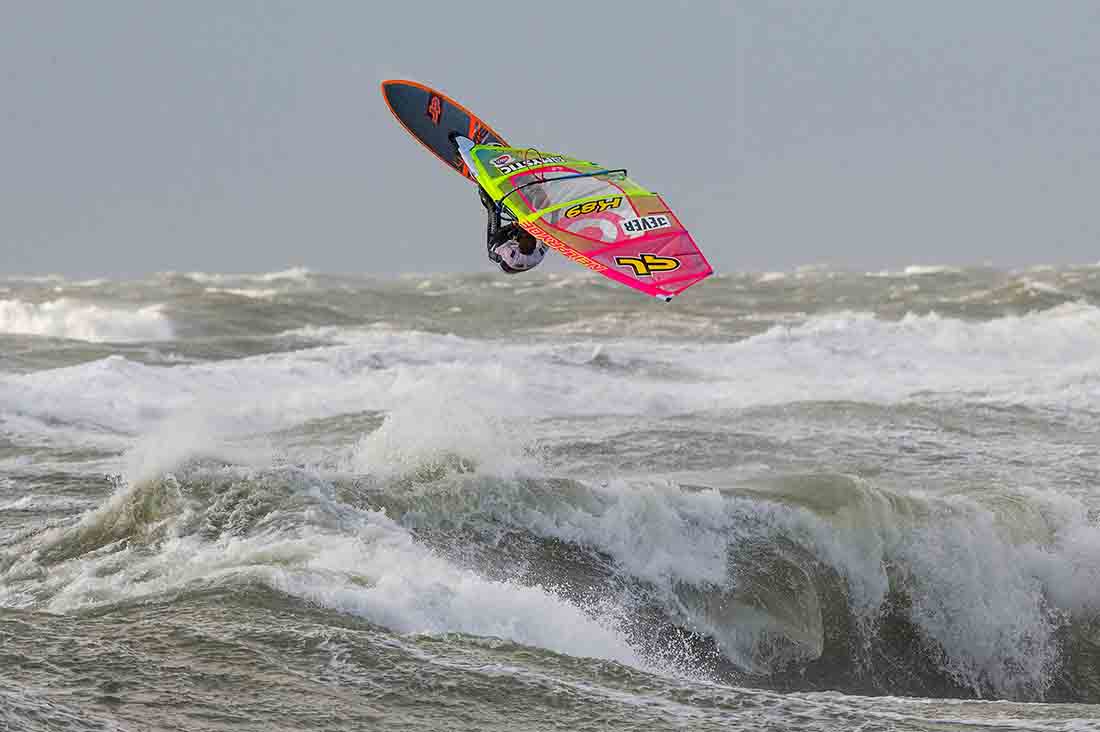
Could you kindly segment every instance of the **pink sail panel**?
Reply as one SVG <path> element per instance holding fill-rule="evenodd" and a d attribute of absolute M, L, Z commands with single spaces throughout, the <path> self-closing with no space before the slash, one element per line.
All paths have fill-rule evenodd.
<path fill-rule="evenodd" d="M 584 190 L 586 199 L 572 206 L 545 213 L 525 228 L 560 253 L 612 279 L 657 297 L 670 298 L 712 274 L 713 270 L 691 236 L 659 195 L 646 192 L 629 194 L 611 181 L 597 181 L 582 178 L 577 180 L 601 184 L 601 190 Z"/>

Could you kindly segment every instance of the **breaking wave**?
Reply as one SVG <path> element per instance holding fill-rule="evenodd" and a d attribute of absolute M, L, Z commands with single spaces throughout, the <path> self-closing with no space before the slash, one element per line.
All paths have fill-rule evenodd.
<path fill-rule="evenodd" d="M 71 614 L 142 598 L 254 583 L 400 632 L 486 636 L 667 673 L 787 689 L 842 689 L 850 692 L 1100 701 L 1100 528 L 1080 492 L 1058 492 L 1056 484 L 1006 485 L 974 453 L 919 450 L 918 425 L 906 424 L 888 460 L 925 460 L 918 478 L 843 470 L 813 452 L 815 470 L 783 461 L 820 404 L 842 415 L 821 430 L 873 428 L 884 423 L 845 419 L 856 409 L 904 422 L 907 410 L 933 410 L 946 422 L 987 404 L 1031 419 L 1031 409 L 1053 409 L 1067 419 L 1100 403 L 1100 308 L 1068 302 L 1047 310 L 977 322 L 931 314 L 890 319 L 854 312 L 821 315 L 736 340 L 669 344 L 641 339 L 539 339 L 498 342 L 390 328 L 313 328 L 303 332 L 326 345 L 217 362 L 151 366 L 116 356 L 76 366 L 0 377 L 0 416 L 6 439 L 84 445 L 109 433 L 129 448 L 118 460 L 97 462 L 120 473 L 109 496 L 76 519 L 8 537 L 0 547 L 0 606 Z M 6 517 L 50 502 L 28 495 L 0 503 Z M 964 442 L 981 424 L 969 421 L 937 439 Z M 682 475 L 674 472 L 686 445 L 696 448 Z M 1036 456 L 1013 453 L 1007 460 L 1034 461 Z M 737 432 L 752 417 L 753 435 Z M 1006 436 L 1005 454 L 1020 448 Z"/>
<path fill-rule="evenodd" d="M 500 422 L 433 407 L 438 426 L 415 447 L 402 439 L 427 414 L 412 404 L 388 417 L 331 468 L 280 467 L 271 455 L 254 454 L 249 467 L 239 450 L 196 431 L 179 435 L 166 453 L 164 435 L 151 435 L 128 454 L 129 475 L 105 502 L 70 525 L 47 529 L 0 548 L 0 606 L 67 612 L 155 595 L 252 582 L 406 633 L 461 633 L 502 638 L 567 654 L 610 659 L 643 669 L 784 688 L 839 688 L 851 692 L 1092 700 L 1100 698 L 1091 670 L 1100 650 L 1100 531 L 1078 499 L 1045 491 L 993 491 L 979 495 L 903 495 L 842 473 L 752 478 L 722 489 L 663 480 L 618 478 L 597 484 L 547 475 L 529 445 L 503 463 L 498 448 L 509 432 Z"/>
<path fill-rule="evenodd" d="M 31 335 L 97 342 L 170 341 L 174 336 L 173 324 L 163 313 L 161 305 L 152 305 L 133 310 L 106 307 L 67 298 L 39 303 L 30 303 L 19 300 L 0 300 L 0 333 Z"/>

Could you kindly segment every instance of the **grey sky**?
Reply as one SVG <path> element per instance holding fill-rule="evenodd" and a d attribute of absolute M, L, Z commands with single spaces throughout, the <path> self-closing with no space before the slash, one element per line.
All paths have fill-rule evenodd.
<path fill-rule="evenodd" d="M 764 3 L 661 2 L 443 3 L 116 2 L 5 3 L 0 15 L 0 272 L 127 276 L 152 271 L 262 271 L 300 265 L 327 272 L 491 271 L 482 250 L 483 220 L 475 191 L 414 143 L 390 116 L 377 87 L 382 78 L 411 78 L 436 86 L 468 106 L 511 140 L 629 167 L 633 176 L 667 197 L 719 271 L 781 269 L 808 262 L 867 269 L 916 263 L 1059 263 L 1100 261 L 1100 4 L 1094 2 Z"/>

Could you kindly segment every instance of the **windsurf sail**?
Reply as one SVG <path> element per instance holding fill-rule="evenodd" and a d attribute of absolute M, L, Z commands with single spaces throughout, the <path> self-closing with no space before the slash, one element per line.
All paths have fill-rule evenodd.
<path fill-rule="evenodd" d="M 658 194 L 649 191 L 628 177 L 625 169 L 612 169 L 565 155 L 491 145 L 466 145 L 462 155 L 479 184 L 495 199 L 505 215 L 510 214 L 527 232 L 568 258 L 611 279 L 666 301 L 714 272 L 686 228 Z"/>

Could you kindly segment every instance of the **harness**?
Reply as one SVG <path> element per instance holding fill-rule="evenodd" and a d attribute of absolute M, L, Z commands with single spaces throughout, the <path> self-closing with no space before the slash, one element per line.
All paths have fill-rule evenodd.
<path fill-rule="evenodd" d="M 499 256 L 492 251 L 498 242 L 496 240 L 502 227 L 500 210 L 491 197 L 482 187 L 478 186 L 480 199 L 488 214 L 486 239 L 489 258 L 499 264 Z"/>
<path fill-rule="evenodd" d="M 485 190 L 479 186 L 479 193 L 480 199 L 487 212 L 487 230 L 486 235 L 487 255 L 489 259 L 500 267 L 504 273 L 512 274 L 524 272 L 528 269 L 516 269 L 510 266 L 494 249 L 510 238 L 508 229 L 518 226 L 513 223 L 503 227 L 501 217 L 501 208 L 493 200 Z"/>

